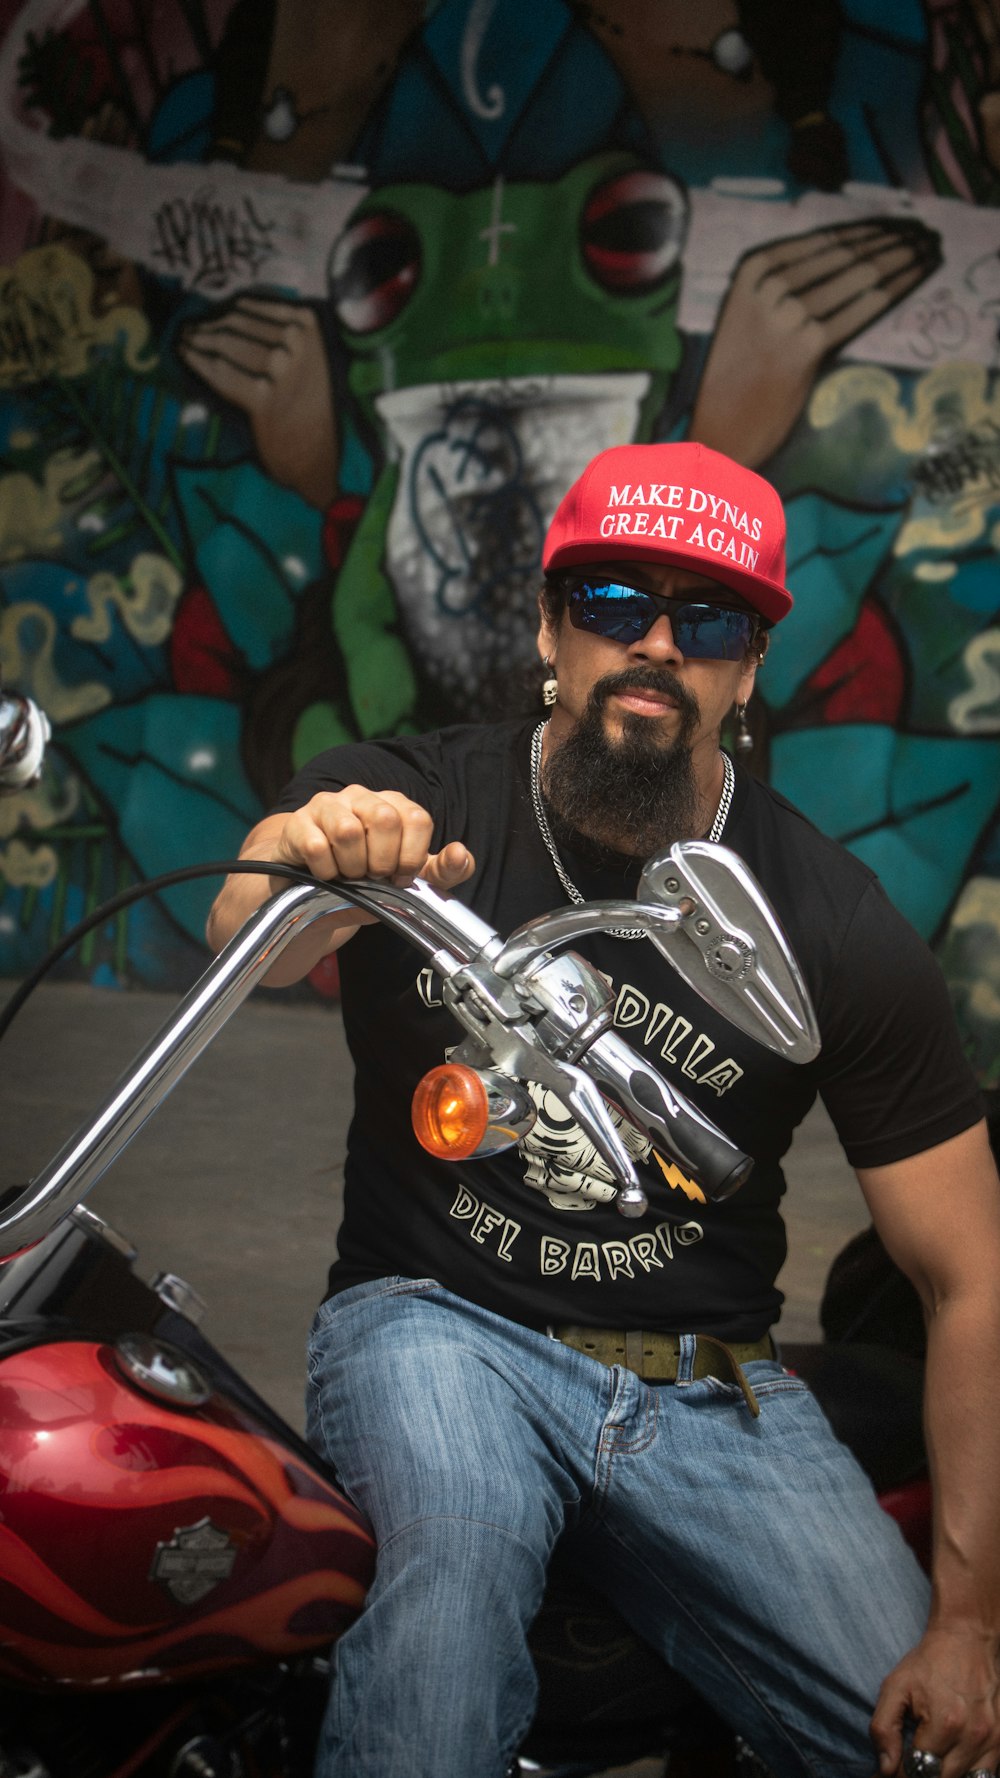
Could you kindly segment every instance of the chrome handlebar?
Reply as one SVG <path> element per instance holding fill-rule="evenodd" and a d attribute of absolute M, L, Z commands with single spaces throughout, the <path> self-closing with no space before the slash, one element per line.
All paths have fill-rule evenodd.
<path fill-rule="evenodd" d="M 264 904 L 228 943 L 97 1111 L 28 1187 L 0 1196 L 0 1255 L 36 1243 L 76 1207 L 290 942 L 316 920 L 355 906 L 370 912 L 422 950 L 443 981 L 443 999 L 467 1034 L 455 1058 L 551 1089 L 577 1120 L 619 1183 L 618 1206 L 627 1215 L 642 1214 L 646 1198 L 608 1101 L 655 1146 L 666 1150 L 711 1198 L 725 1197 L 744 1180 L 753 1163 L 612 1029 L 612 1002 L 603 976 L 575 953 L 556 954 L 556 947 L 585 933 L 639 926 L 721 1014 L 795 1061 L 810 1061 L 820 1047 L 809 996 L 771 910 L 744 865 L 723 847 L 681 842 L 645 867 L 638 902 L 603 902 L 558 910 L 527 923 L 505 940 L 461 902 L 438 893 L 421 879 L 405 886 L 374 880 L 293 885 Z"/>

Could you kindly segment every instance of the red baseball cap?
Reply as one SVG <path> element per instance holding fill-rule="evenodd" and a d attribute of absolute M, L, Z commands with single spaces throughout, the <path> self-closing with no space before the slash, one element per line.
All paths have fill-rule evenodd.
<path fill-rule="evenodd" d="M 771 624 L 786 616 L 794 601 L 785 587 L 785 517 L 779 494 L 763 477 L 698 442 L 623 445 L 597 454 L 563 498 L 548 529 L 541 563 L 546 573 L 607 560 L 665 561 L 701 573 L 736 591 Z"/>

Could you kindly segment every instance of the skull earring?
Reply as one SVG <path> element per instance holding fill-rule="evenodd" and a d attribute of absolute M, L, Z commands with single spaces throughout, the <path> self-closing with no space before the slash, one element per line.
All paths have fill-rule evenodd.
<path fill-rule="evenodd" d="M 548 656 L 543 658 L 543 665 L 547 674 L 542 686 L 542 701 L 545 709 L 549 709 L 556 704 L 558 693 L 558 682 Z"/>
<path fill-rule="evenodd" d="M 747 719 L 747 702 L 745 700 L 736 706 L 736 716 L 737 722 L 734 746 L 736 752 L 745 756 L 753 751 L 754 743 L 752 734 Z"/>

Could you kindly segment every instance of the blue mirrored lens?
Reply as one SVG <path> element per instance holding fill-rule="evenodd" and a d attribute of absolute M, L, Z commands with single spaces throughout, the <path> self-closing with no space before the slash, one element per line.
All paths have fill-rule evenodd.
<path fill-rule="evenodd" d="M 644 637 L 660 615 L 668 615 L 676 644 L 686 658 L 742 660 L 754 632 L 754 619 L 748 612 L 692 601 L 665 599 L 619 583 L 578 582 L 570 586 L 568 610 L 573 626 L 628 646 Z"/>

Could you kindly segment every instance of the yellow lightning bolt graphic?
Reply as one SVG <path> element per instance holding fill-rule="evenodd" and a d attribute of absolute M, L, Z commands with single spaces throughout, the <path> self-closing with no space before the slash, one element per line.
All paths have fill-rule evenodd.
<path fill-rule="evenodd" d="M 682 1173 L 675 1163 L 666 1161 L 654 1150 L 654 1157 L 671 1189 L 681 1189 L 690 1200 L 705 1204 L 706 1200 L 704 1194 L 699 1186 Z"/>

